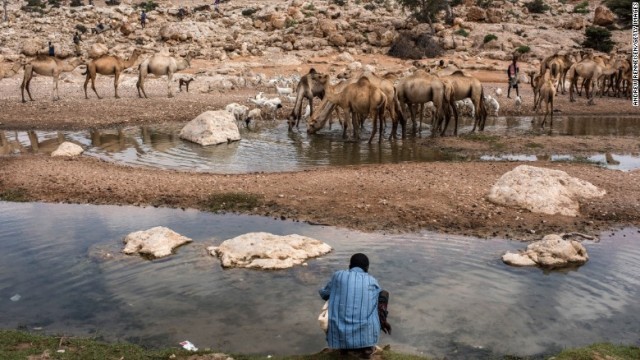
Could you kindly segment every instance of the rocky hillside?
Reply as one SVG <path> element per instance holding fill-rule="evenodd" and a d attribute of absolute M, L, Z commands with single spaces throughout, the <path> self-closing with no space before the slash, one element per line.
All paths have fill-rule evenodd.
<path fill-rule="evenodd" d="M 184 7 L 187 15 L 180 19 L 178 1 L 157 1 L 159 6 L 148 13 L 148 26 L 143 30 L 138 22 L 139 10 L 129 5 L 109 6 L 48 7 L 38 12 L 26 12 L 13 5 L 9 7 L 9 21 L 0 23 L 0 59 L 12 61 L 46 51 L 47 41 L 53 41 L 58 55 L 63 57 L 76 55 L 71 37 L 79 29 L 88 29 L 83 38 L 81 52 L 86 55 L 94 44 L 103 44 L 93 50 L 99 53 L 107 49 L 112 53 L 128 56 L 135 47 L 153 51 L 165 50 L 183 55 L 190 51 L 196 58 L 221 61 L 248 56 L 263 56 L 286 64 L 288 57 L 332 54 L 345 51 L 354 55 L 386 53 L 401 32 L 416 38 L 430 30 L 428 25 L 411 20 L 394 0 L 344 0 L 345 5 L 337 5 L 334 0 L 312 0 L 253 1 L 233 0 L 222 4 L 223 14 L 213 12 L 209 5 Z M 590 1 L 582 13 L 573 13 L 578 2 L 544 0 L 551 9 L 543 14 L 530 14 L 523 0 L 465 0 L 453 9 L 453 25 L 435 24 L 435 41 L 446 51 L 445 55 L 466 58 L 508 60 L 516 49 L 531 49 L 523 57 L 534 64 L 542 58 L 558 50 L 578 47 L 584 38 L 584 28 L 592 24 L 615 26 L 615 16 L 606 8 L 598 5 L 599 1 Z M 630 30 L 613 30 L 613 39 L 622 51 L 631 47 Z M 90 34 L 99 22 L 104 24 L 110 29 L 98 34 Z M 486 35 L 494 35 L 490 41 L 485 41 Z"/>

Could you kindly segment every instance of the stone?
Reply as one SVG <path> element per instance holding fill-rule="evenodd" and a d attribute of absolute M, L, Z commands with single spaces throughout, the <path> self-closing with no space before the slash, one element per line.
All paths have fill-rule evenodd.
<path fill-rule="evenodd" d="M 501 205 L 524 208 L 536 213 L 542 213 L 550 215 L 558 214 L 568 216 L 577 216 L 579 212 L 579 200 L 601 197 L 607 192 L 586 181 L 569 176 L 566 172 L 562 171 L 524 165 L 520 165 L 511 171 L 504 174 L 489 191 L 488 198 L 491 202 Z"/>
<path fill-rule="evenodd" d="M 122 241 L 126 244 L 123 252 L 129 255 L 137 253 L 143 256 L 153 258 L 160 258 L 168 256 L 172 254 L 174 249 L 187 243 L 192 242 L 192 239 L 183 236 L 166 227 L 159 226 L 143 231 L 139 231 L 128 234 Z"/>
<path fill-rule="evenodd" d="M 510 265 L 517 266 L 539 266 L 547 268 L 557 268 L 571 266 L 577 266 L 585 264 L 589 259 L 586 249 L 580 242 L 573 240 L 564 240 L 561 236 L 554 234 L 550 234 L 540 240 L 528 245 L 526 249 L 517 253 L 507 252 L 502 257 L 503 262 Z"/>
<path fill-rule="evenodd" d="M 563 28 L 570 30 L 579 30 L 583 29 L 585 25 L 583 17 L 577 16 L 573 16 L 567 21 L 563 24 Z"/>
<path fill-rule="evenodd" d="M 473 6 L 468 9 L 467 14 L 467 20 L 469 21 L 476 22 L 480 22 L 484 21 L 487 17 L 487 14 L 485 10 L 481 8 L 476 6 Z"/>
<path fill-rule="evenodd" d="M 71 142 L 66 141 L 59 145 L 57 149 L 50 154 L 54 157 L 57 156 L 68 156 L 66 157 L 76 156 L 82 154 L 85 150 L 80 146 Z"/>
<path fill-rule="evenodd" d="M 331 34 L 328 38 L 329 43 L 334 46 L 344 46 L 346 45 L 346 41 L 345 37 L 341 34 L 336 32 L 336 33 Z"/>
<path fill-rule="evenodd" d="M 89 50 L 88 54 L 90 58 L 95 59 L 107 54 L 108 50 L 107 46 L 103 44 L 99 43 L 94 43 Z"/>
<path fill-rule="evenodd" d="M 126 36 L 127 36 L 134 32 L 134 28 L 132 24 L 128 23 L 123 23 L 119 29 L 122 34 Z"/>
<path fill-rule="evenodd" d="M 209 247 L 210 255 L 219 257 L 223 267 L 238 267 L 264 269 L 280 269 L 289 268 L 303 263 L 306 259 L 320 256 L 328 253 L 333 250 L 329 245 L 318 240 L 295 234 L 284 236 L 280 236 L 264 232 L 248 233 L 225 241 L 218 247 Z"/>
<path fill-rule="evenodd" d="M 197 143 L 204 146 L 225 143 L 240 140 L 241 138 L 234 116 L 225 110 L 219 110 L 215 111 L 206 111 L 185 125 L 179 134 L 180 138 Z"/>
<path fill-rule="evenodd" d="M 36 56 L 40 50 L 44 47 L 42 43 L 38 40 L 34 39 L 26 39 L 23 44 L 22 49 L 22 53 L 26 56 Z"/>
<path fill-rule="evenodd" d="M 616 18 L 613 12 L 605 6 L 600 5 L 595 9 L 593 23 L 600 26 L 608 26 L 614 23 Z"/>
<path fill-rule="evenodd" d="M 337 58 L 338 60 L 344 62 L 349 62 L 349 63 L 354 61 L 354 59 L 352 55 L 346 52 L 344 52 L 337 56 Z"/>
<path fill-rule="evenodd" d="M 501 10 L 499 9 L 494 8 L 490 8 L 486 10 L 487 22 L 490 23 L 498 24 L 502 22 L 503 20 L 503 15 Z"/>

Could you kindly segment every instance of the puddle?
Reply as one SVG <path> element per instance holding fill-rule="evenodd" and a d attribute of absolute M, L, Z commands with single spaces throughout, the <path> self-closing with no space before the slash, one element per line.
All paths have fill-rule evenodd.
<path fill-rule="evenodd" d="M 453 359 L 492 359 L 506 354 L 537 356 L 596 342 L 637 343 L 640 330 L 640 246 L 640 234 L 636 228 L 602 234 L 600 243 L 585 242 L 591 261 L 577 270 L 546 273 L 538 269 L 508 267 L 498 259 L 504 251 L 522 248 L 525 244 L 496 239 L 487 240 L 433 233 L 393 235 L 371 234 L 254 216 L 223 215 L 168 209 L 104 206 L 0 202 L 0 328 L 43 327 L 46 332 L 103 337 L 107 340 L 126 340 L 149 346 L 167 346 L 188 339 L 200 348 L 209 347 L 228 352 L 275 354 L 315 353 L 326 345 L 316 320 L 322 303 L 317 294 L 335 269 L 345 268 L 352 253 L 365 251 L 371 259 L 371 272 L 391 294 L 390 321 L 394 329 L 393 336 L 381 335 L 381 344 L 391 343 L 394 349 Z M 336 250 L 323 258 L 311 260 L 307 267 L 265 272 L 241 269 L 222 270 L 217 260 L 206 255 L 204 247 L 249 231 L 267 231 L 279 234 L 296 233 L 322 239 Z M 101 251 L 119 252 L 124 234 L 162 224 L 194 239 L 194 243 L 180 248 L 175 256 L 151 262 L 134 257 L 106 261 L 93 259 Z M 19 302 L 9 299 L 19 293 Z"/>
<path fill-rule="evenodd" d="M 640 156 L 636 156 L 623 154 L 598 154 L 586 156 L 566 155 L 535 155 L 513 154 L 491 155 L 484 155 L 479 158 L 482 161 L 503 161 L 526 162 L 542 161 L 561 162 L 576 162 L 596 164 L 611 169 L 625 171 L 635 170 L 640 168 Z"/>

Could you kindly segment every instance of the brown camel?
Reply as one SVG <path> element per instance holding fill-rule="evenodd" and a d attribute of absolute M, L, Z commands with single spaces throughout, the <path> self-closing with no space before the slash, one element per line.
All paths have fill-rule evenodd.
<path fill-rule="evenodd" d="M 318 80 L 324 83 L 326 101 L 340 107 L 346 112 L 351 113 L 351 126 L 352 124 L 355 140 L 359 139 L 360 122 L 358 117 L 365 119 L 370 114 L 374 114 L 372 133 L 368 142 L 370 143 L 375 136 L 377 131 L 378 120 L 380 123 L 380 130 L 379 141 L 382 141 L 382 120 L 384 111 L 386 108 L 387 98 L 383 91 L 372 84 L 368 78 L 363 76 L 357 82 L 347 84 L 341 92 L 336 91 L 335 87 L 330 84 L 327 75 L 322 75 Z M 313 134 L 324 125 L 322 122 L 317 122 L 317 117 L 310 117 L 307 132 Z"/>
<path fill-rule="evenodd" d="M 136 84 L 139 96 L 141 98 L 143 93 L 145 98 L 147 97 L 144 87 L 144 81 L 148 73 L 150 73 L 158 77 L 165 75 L 167 76 L 167 83 L 168 97 L 170 98 L 174 96 L 171 90 L 171 86 L 173 75 L 175 72 L 186 69 L 190 66 L 191 58 L 190 52 L 185 58 L 174 58 L 174 57 L 156 54 L 142 62 L 139 66 L 139 78 Z M 140 90 L 142 90 L 142 95 L 140 91 Z"/>
<path fill-rule="evenodd" d="M 432 124 L 436 125 L 439 118 L 443 113 L 444 91 L 444 85 L 440 79 L 436 76 L 431 75 L 422 70 L 417 70 L 411 75 L 401 79 L 396 86 L 396 92 L 398 100 L 401 104 L 406 105 L 409 109 L 412 122 L 412 127 L 414 134 L 417 130 L 417 123 L 415 115 L 415 110 L 413 105 L 423 105 L 429 102 L 433 103 L 435 109 L 433 113 Z M 420 125 L 423 121 L 423 111 L 420 111 Z M 437 129 L 432 126 L 432 136 L 435 136 Z"/>
<path fill-rule="evenodd" d="M 315 96 L 323 100 L 325 93 L 324 85 L 317 81 L 319 76 L 324 74 L 319 73 L 312 67 L 307 74 L 303 76 L 296 87 L 296 98 L 293 110 L 292 111 L 288 118 L 289 131 L 292 131 L 294 123 L 297 129 L 302 115 L 303 100 L 307 98 L 310 108 L 310 114 L 313 115 L 313 100 Z"/>
<path fill-rule="evenodd" d="M 24 75 L 21 87 L 22 103 L 26 102 L 24 95 L 24 90 L 26 89 L 30 100 L 33 101 L 29 87 L 34 74 L 53 77 L 52 100 L 55 101 L 60 99 L 58 89 L 58 83 L 59 77 L 62 72 L 70 72 L 83 63 L 82 59 L 78 58 L 73 59 L 67 62 L 50 56 L 40 55 L 24 66 Z"/>
<path fill-rule="evenodd" d="M 555 76 L 560 76 L 559 87 L 562 91 L 563 94 L 566 93 L 565 80 L 566 82 L 566 76 L 569 69 L 576 61 L 577 54 L 572 53 L 568 53 L 561 55 L 557 53 L 553 55 L 546 58 L 541 62 L 540 67 L 540 74 L 544 74 L 547 69 L 551 69 Z M 534 103 L 535 105 L 535 98 Z"/>
<path fill-rule="evenodd" d="M 555 77 L 551 76 L 548 70 L 543 77 L 542 75 L 541 77 L 543 81 L 539 91 L 539 95 L 534 107 L 534 111 L 536 111 L 542 101 L 545 103 L 545 114 L 541 125 L 543 129 L 548 115 L 550 115 L 550 127 L 553 127 L 553 105 L 555 96 L 557 92 L 557 82 L 559 81 L 559 77 Z"/>
<path fill-rule="evenodd" d="M 568 76 L 571 80 L 570 91 L 570 101 L 575 103 L 575 98 L 573 94 L 575 88 L 577 92 L 577 82 L 579 77 L 583 78 L 585 82 L 585 89 L 586 95 L 589 100 L 589 104 L 593 104 L 593 94 L 597 93 L 598 85 L 597 79 L 598 81 L 603 69 L 593 60 L 584 60 L 573 65 L 568 72 Z M 592 84 L 594 89 L 591 92 L 591 96 L 589 91 Z"/>
<path fill-rule="evenodd" d="M 120 98 L 117 91 L 118 89 L 119 77 L 123 70 L 133 66 L 140 55 L 142 51 L 135 49 L 130 57 L 126 60 L 124 60 L 118 56 L 103 55 L 102 57 L 93 60 L 87 64 L 86 77 L 84 85 L 85 98 L 88 99 L 87 90 L 87 85 L 90 79 L 91 81 L 91 87 L 98 98 L 101 99 L 95 88 L 95 80 L 97 74 L 106 75 L 115 75 L 114 83 L 115 95 L 116 99 Z"/>
<path fill-rule="evenodd" d="M 453 90 L 451 96 L 450 104 L 454 104 L 454 102 L 470 98 L 474 106 L 475 112 L 475 118 L 472 132 L 474 132 L 477 126 L 480 131 L 484 130 L 487 114 L 486 108 L 484 102 L 484 93 L 482 84 L 477 78 L 465 74 L 461 71 L 455 71 L 452 75 L 441 77 L 441 79 L 450 81 L 453 86 Z M 454 135 L 457 135 L 458 119 L 458 115 L 454 105 L 452 105 L 455 119 Z M 443 135 L 447 128 L 450 117 L 447 115 L 442 131 Z"/>

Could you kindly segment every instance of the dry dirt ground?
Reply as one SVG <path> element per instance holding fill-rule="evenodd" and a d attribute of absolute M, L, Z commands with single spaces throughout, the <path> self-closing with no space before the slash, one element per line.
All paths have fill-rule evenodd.
<path fill-rule="evenodd" d="M 13 200 L 107 204 L 130 204 L 235 211 L 351 228 L 367 231 L 417 231 L 423 229 L 480 236 L 499 236 L 520 239 L 538 238 L 546 233 L 575 231 L 593 233 L 616 226 L 640 224 L 640 171 L 622 172 L 604 169 L 588 164 L 572 164 L 541 162 L 528 164 L 560 169 L 607 190 L 606 197 L 581 204 L 582 214 L 577 218 L 541 215 L 491 204 L 484 199 L 490 187 L 501 175 L 515 167 L 518 163 L 428 163 L 355 166 L 286 173 L 233 175 L 198 174 L 121 166 L 85 157 L 74 159 L 56 159 L 45 156 L 30 155 L 15 157 L 0 157 L 0 199 Z M 149 99 L 139 99 L 134 87 L 120 87 L 120 100 L 113 99 L 113 78 L 99 77 L 98 90 L 105 98 L 99 101 L 93 94 L 85 101 L 80 82 L 60 83 L 62 101 L 50 101 L 50 79 L 40 77 L 32 82 L 32 92 L 38 101 L 20 103 L 19 76 L 0 82 L 0 129 L 79 129 L 190 120 L 205 110 L 222 108 L 230 102 L 246 103 L 248 97 L 261 90 L 276 96 L 270 89 L 246 89 L 204 94 L 183 92 L 167 100 L 165 80 L 149 80 L 148 86 Z M 495 150 L 498 141 L 500 151 L 507 153 L 538 153 L 556 152 L 571 153 L 607 152 L 640 153 L 640 141 L 637 137 L 569 136 L 534 135 L 487 138 L 466 136 L 422 140 L 424 146 L 462 150 L 470 154 Z M 610 98 L 596 99 L 596 106 L 587 106 L 584 97 L 571 105 L 566 96 L 560 96 L 555 107 L 565 114 L 633 114 L 637 112 L 627 100 Z M 532 94 L 529 84 L 522 84 L 521 92 L 526 104 L 519 111 L 503 96 L 500 100 L 503 113 L 530 114 Z M 489 93 L 496 87 L 505 87 L 498 73 L 477 72 Z M 311 65 L 325 71 L 329 66 L 326 61 L 319 60 L 315 63 L 297 67 L 297 71 L 306 72 Z M 276 70 L 286 73 L 294 68 Z"/>

